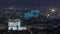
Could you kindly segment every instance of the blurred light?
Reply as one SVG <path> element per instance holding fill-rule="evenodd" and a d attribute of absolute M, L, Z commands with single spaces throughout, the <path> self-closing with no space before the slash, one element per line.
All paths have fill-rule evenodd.
<path fill-rule="evenodd" d="M 51 14 L 47 14 L 47 19 L 50 15 Z"/>
<path fill-rule="evenodd" d="M 12 30 L 10 29 L 17 30 L 25 30 L 28 29 L 24 26 L 23 28 L 21 25 L 21 20 L 19 19 L 8 19 L 11 21 L 8 21 L 8 30 Z"/>
<path fill-rule="evenodd" d="M 14 7 L 8 7 L 8 9 L 14 9 Z"/>
<path fill-rule="evenodd" d="M 57 27 L 57 25 L 56 25 L 52 27 Z"/>
<path fill-rule="evenodd" d="M 56 9 L 51 9 L 51 12 L 54 12 L 52 13 L 56 12 Z"/>
<path fill-rule="evenodd" d="M 50 14 L 47 14 L 47 16 L 50 16 Z"/>
<path fill-rule="evenodd" d="M 29 11 L 22 16 L 26 19 L 29 19 L 31 17 L 38 17 L 39 13 L 39 10 L 31 10 Z"/>

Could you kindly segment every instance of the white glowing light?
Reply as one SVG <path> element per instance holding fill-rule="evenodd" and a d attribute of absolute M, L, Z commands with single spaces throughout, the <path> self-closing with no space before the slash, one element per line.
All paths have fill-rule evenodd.
<path fill-rule="evenodd" d="M 47 16 L 50 16 L 50 14 L 47 14 Z"/>
<path fill-rule="evenodd" d="M 8 23 L 8 30 L 12 30 L 10 29 L 17 30 L 26 30 L 27 28 L 26 27 L 22 27 L 21 25 L 21 21 L 19 20 L 15 20 L 15 22 L 13 21 L 11 22 L 10 20 Z"/>
<path fill-rule="evenodd" d="M 51 12 L 54 12 L 52 13 L 56 12 L 56 9 L 51 9 Z"/>

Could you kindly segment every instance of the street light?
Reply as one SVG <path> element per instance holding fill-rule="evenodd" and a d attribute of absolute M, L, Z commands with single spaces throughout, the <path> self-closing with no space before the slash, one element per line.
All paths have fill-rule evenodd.
<path fill-rule="evenodd" d="M 54 13 L 56 12 L 56 9 L 51 9 L 51 12 Z"/>
<path fill-rule="evenodd" d="M 50 15 L 51 14 L 47 14 L 47 19 Z"/>
<path fill-rule="evenodd" d="M 47 16 L 50 16 L 50 14 L 47 14 Z"/>
<path fill-rule="evenodd" d="M 57 9 L 56 8 L 52 8 L 51 11 L 51 19 L 56 16 L 56 11 Z"/>
<path fill-rule="evenodd" d="M 48 19 L 49 18 L 51 17 L 51 14 L 48 14 L 46 15 Z"/>

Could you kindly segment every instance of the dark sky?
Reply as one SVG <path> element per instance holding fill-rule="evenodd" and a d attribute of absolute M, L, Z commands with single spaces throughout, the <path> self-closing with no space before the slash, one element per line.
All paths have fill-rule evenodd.
<path fill-rule="evenodd" d="M 60 0 L 0 0 L 0 6 L 25 6 L 29 7 L 36 6 L 60 6 Z"/>

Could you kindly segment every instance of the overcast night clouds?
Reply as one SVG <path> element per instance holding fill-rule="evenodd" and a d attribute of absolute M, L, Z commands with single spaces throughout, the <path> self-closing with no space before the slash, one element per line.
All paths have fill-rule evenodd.
<path fill-rule="evenodd" d="M 0 0 L 0 6 L 60 6 L 60 0 Z"/>

